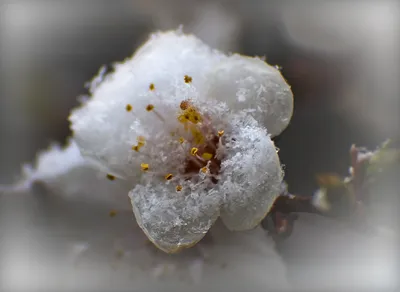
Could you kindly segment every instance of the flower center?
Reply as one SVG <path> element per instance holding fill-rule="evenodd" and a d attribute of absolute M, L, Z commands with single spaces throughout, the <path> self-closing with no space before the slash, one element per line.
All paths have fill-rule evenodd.
<path fill-rule="evenodd" d="M 180 142 L 185 142 L 192 147 L 190 149 L 190 153 L 187 157 L 183 173 L 184 176 L 192 177 L 200 172 L 209 176 L 211 180 L 214 184 L 218 182 L 217 177 L 220 171 L 221 165 L 221 157 L 219 157 L 217 152 L 222 142 L 221 139 L 224 133 L 222 130 L 217 132 L 213 127 L 209 117 L 201 114 L 192 104 L 189 99 L 181 102 L 180 107 L 181 112 L 178 116 L 178 121 L 182 124 L 185 131 L 190 133 L 189 138 L 186 142 L 181 136 Z"/>
<path fill-rule="evenodd" d="M 179 181 L 181 183 L 176 185 L 176 191 L 180 192 L 183 188 L 182 184 L 186 181 L 203 179 L 207 179 L 215 185 L 218 181 L 218 177 L 221 167 L 223 140 L 224 131 L 215 129 L 209 116 L 200 112 L 193 104 L 189 98 L 180 102 L 177 117 L 179 127 L 170 133 L 171 136 L 184 153 L 184 160 L 182 166 L 179 171 L 176 169 L 170 173 L 158 173 L 154 171 L 148 161 L 143 161 L 141 168 L 142 171 L 152 173 L 164 179 L 166 183 Z M 142 136 L 137 136 L 137 144 L 132 146 L 133 151 L 142 153 L 141 149 L 149 142 Z M 164 123 L 167 121 L 157 110 L 153 104 L 148 104 L 145 109 L 149 112 L 153 113 L 158 119 Z M 184 77 L 185 83 L 191 86 L 192 78 L 186 75 Z M 131 112 L 133 108 L 131 105 L 126 105 L 126 111 Z M 155 86 L 152 82 L 149 87 L 150 91 L 155 91 Z"/>
<path fill-rule="evenodd" d="M 217 175 L 219 174 L 221 166 L 221 160 L 217 158 L 217 151 L 220 138 L 217 136 L 213 136 L 212 140 L 208 140 L 206 144 L 200 148 L 198 148 L 194 158 L 188 158 L 185 163 L 185 167 L 184 174 L 195 174 L 201 172 L 210 174 L 211 181 L 214 183 L 218 183 Z"/>

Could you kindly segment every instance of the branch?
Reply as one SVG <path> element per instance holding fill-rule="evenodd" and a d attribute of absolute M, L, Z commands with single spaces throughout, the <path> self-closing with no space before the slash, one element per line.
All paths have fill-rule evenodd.
<path fill-rule="evenodd" d="M 291 194 L 288 192 L 286 184 L 283 184 L 281 193 L 275 201 L 273 206 L 270 211 L 261 223 L 261 226 L 277 241 L 284 239 L 291 235 L 295 222 L 298 217 L 297 213 L 308 213 L 340 220 L 343 220 L 357 230 L 364 232 L 376 232 L 376 227 L 367 224 L 365 207 L 369 205 L 369 183 L 371 179 L 390 165 L 398 164 L 400 160 L 400 151 L 396 149 L 392 149 L 388 148 L 389 142 L 385 142 L 379 149 L 373 152 L 369 152 L 362 148 L 358 148 L 353 144 L 350 149 L 350 162 L 351 164 L 349 172 L 350 176 L 343 178 L 335 174 L 325 174 L 316 176 L 320 187 L 312 196 L 303 196 Z"/>

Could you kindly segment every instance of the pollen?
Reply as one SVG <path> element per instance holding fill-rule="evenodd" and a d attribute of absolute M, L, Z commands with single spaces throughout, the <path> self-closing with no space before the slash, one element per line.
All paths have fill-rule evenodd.
<path fill-rule="evenodd" d="M 206 153 L 203 153 L 201 157 L 206 160 L 211 160 L 213 156 L 211 153 L 210 153 L 204 152 Z"/>
<path fill-rule="evenodd" d="M 107 179 L 108 179 L 112 181 L 115 180 L 116 177 L 114 175 L 108 174 L 106 175 Z"/>
<path fill-rule="evenodd" d="M 145 163 L 141 163 L 141 167 L 142 171 L 148 171 L 149 169 L 149 164 Z"/>
<path fill-rule="evenodd" d="M 169 173 L 170 174 L 165 175 L 165 180 L 171 180 L 173 177 L 173 175 Z"/>
<path fill-rule="evenodd" d="M 126 107 L 126 111 L 129 112 L 133 109 L 131 108 L 133 108 L 131 104 L 127 104 Z"/>
<path fill-rule="evenodd" d="M 152 91 L 156 90 L 155 89 L 155 87 L 154 83 L 152 83 L 149 85 L 149 89 Z"/>
<path fill-rule="evenodd" d="M 194 147 L 193 147 L 190 152 L 192 156 L 193 155 L 196 155 L 198 151 L 198 148 Z"/>
<path fill-rule="evenodd" d="M 179 192 L 181 191 L 183 187 L 181 186 L 183 185 L 177 185 L 176 187 L 176 191 Z"/>
<path fill-rule="evenodd" d="M 221 137 L 224 135 L 224 130 L 220 130 L 219 132 L 218 130 L 218 136 Z"/>
<path fill-rule="evenodd" d="M 146 106 L 146 110 L 149 112 L 153 110 L 154 109 L 154 105 L 152 104 L 150 104 Z"/>
<path fill-rule="evenodd" d="M 191 83 L 192 81 L 192 77 L 191 77 L 187 75 L 185 75 L 184 78 L 184 82 L 187 83 Z"/>

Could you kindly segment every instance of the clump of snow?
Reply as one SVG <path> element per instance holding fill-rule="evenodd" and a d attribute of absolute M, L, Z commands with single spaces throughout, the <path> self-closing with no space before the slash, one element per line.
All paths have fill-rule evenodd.
<path fill-rule="evenodd" d="M 293 96 L 290 87 L 282 76 L 279 70 L 274 67 L 269 65 L 261 59 L 238 55 L 233 55 L 222 61 L 212 69 L 208 80 L 210 88 L 207 97 L 226 102 L 230 109 L 237 112 L 244 111 L 248 113 L 262 125 L 266 127 L 270 135 L 274 136 L 278 135 L 288 126 L 293 110 Z"/>

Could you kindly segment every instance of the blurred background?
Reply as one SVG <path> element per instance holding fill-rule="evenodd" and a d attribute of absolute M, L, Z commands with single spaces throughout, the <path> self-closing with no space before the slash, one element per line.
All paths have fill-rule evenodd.
<path fill-rule="evenodd" d="M 276 141 L 291 193 L 309 194 L 316 189 L 315 174 L 323 172 L 347 173 L 349 164 L 348 153 L 350 145 L 354 143 L 373 149 L 389 137 L 398 141 L 400 133 L 400 66 L 400 11 L 398 1 L 309 1 L 249 0 L 245 1 L 225 0 L 123 0 L 117 1 L 95 0 L 76 1 L 0 0 L 0 184 L 10 184 L 19 177 L 21 163 L 33 161 L 38 150 L 46 148 L 53 140 L 63 143 L 70 134 L 67 118 L 70 110 L 78 104 L 77 98 L 86 93 L 84 84 L 94 76 L 102 65 L 108 66 L 129 56 L 155 30 L 175 29 L 182 24 L 184 32 L 195 34 L 211 46 L 229 52 L 237 52 L 247 55 L 265 56 L 268 63 L 280 66 L 284 76 L 292 87 L 295 101 L 295 112 L 290 126 Z"/>

